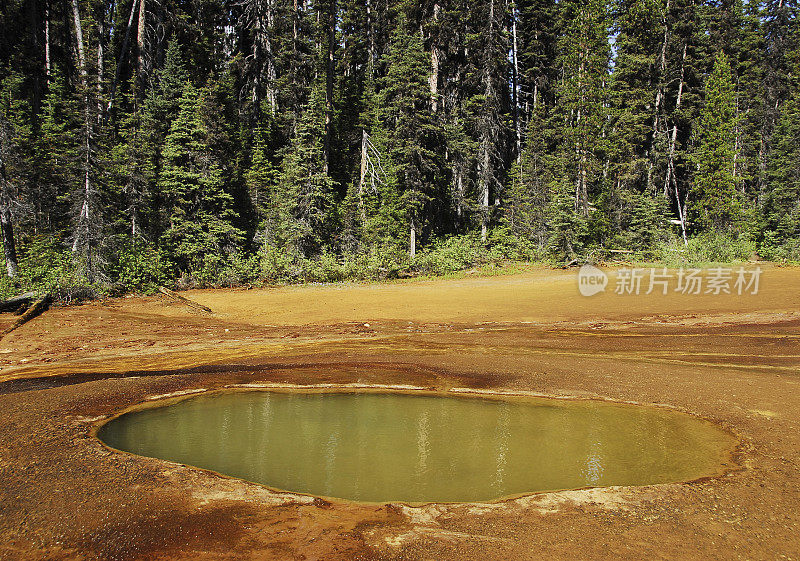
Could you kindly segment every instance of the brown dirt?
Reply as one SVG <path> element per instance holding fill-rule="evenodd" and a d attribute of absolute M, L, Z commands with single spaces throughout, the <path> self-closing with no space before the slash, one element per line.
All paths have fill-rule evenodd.
<path fill-rule="evenodd" d="M 0 340 L 0 560 L 260 559 L 388 560 L 603 559 L 799 559 L 800 536 L 800 269 L 766 268 L 759 296 L 601 295 L 585 299 L 578 294 L 573 271 L 532 270 L 513 276 L 356 285 L 295 287 L 258 290 L 193 291 L 186 295 L 216 311 L 211 317 L 159 298 L 126 298 L 69 308 L 55 308 Z M 493 505 L 373 506 L 272 493 L 256 485 L 186 466 L 109 451 L 91 433 L 100 419 L 155 396 L 248 383 L 408 384 L 441 390 L 456 388 L 535 392 L 669 405 L 710 419 L 740 435 L 739 471 L 692 483 L 596 489 L 541 494 Z M 2 315 L 0 330 L 15 317 Z"/>

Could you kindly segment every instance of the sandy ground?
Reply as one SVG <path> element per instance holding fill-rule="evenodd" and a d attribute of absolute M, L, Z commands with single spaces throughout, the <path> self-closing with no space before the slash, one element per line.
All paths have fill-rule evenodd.
<path fill-rule="evenodd" d="M 370 284 L 188 292 L 188 296 L 214 309 L 214 314 L 201 314 L 161 298 L 126 298 L 68 308 L 54 308 L 0 341 L 0 559 L 103 559 L 456 560 L 545 559 L 800 559 L 800 270 L 765 266 L 758 295 L 613 294 L 613 276 L 608 292 L 587 298 L 578 293 L 575 271 L 531 270 L 512 276 Z M 364 505 L 274 493 L 262 487 L 187 466 L 110 451 L 91 435 L 96 424 L 119 410 L 160 397 L 242 384 L 321 384 L 410 385 L 443 391 L 514 391 L 666 405 L 710 419 L 740 436 L 735 469 L 724 476 L 686 483 L 545 493 L 492 505 Z M 14 318 L 2 315 L 0 330 Z"/>

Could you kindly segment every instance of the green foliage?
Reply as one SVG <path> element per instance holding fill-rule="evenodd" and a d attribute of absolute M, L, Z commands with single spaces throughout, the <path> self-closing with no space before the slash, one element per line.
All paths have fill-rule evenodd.
<path fill-rule="evenodd" d="M 548 208 L 548 219 L 549 227 L 548 250 L 558 260 L 570 261 L 576 258 L 583 251 L 588 227 L 586 218 L 580 213 L 576 211 L 576 201 L 572 185 L 565 182 L 556 180 L 551 185 L 550 190 L 552 194 Z"/>
<path fill-rule="evenodd" d="M 734 85 L 728 58 L 721 50 L 717 55 L 713 71 L 706 82 L 705 99 L 698 135 L 700 145 L 694 156 L 697 168 L 694 178 L 692 213 L 703 232 L 712 229 L 719 231 L 727 230 L 738 224 L 742 217 L 740 194 L 734 174 L 735 145 L 737 120 L 734 101 Z"/>
<path fill-rule="evenodd" d="M 677 239 L 673 239 L 656 247 L 653 255 L 658 262 L 670 267 L 691 266 L 704 266 L 721 263 L 733 263 L 746 261 L 755 255 L 756 247 L 754 240 L 747 236 L 722 232 L 710 231 L 690 239 L 687 246 Z"/>
<path fill-rule="evenodd" d="M 434 148 L 442 138 L 442 132 L 429 112 L 430 94 L 427 79 L 430 62 L 424 51 L 419 34 L 412 30 L 406 15 L 401 12 L 400 21 L 393 34 L 388 53 L 384 56 L 387 72 L 378 95 L 378 129 L 376 133 L 382 153 L 387 157 L 390 180 L 381 195 L 379 211 L 385 225 L 387 221 L 395 228 L 385 228 L 385 235 L 398 241 L 403 232 L 407 236 L 411 228 L 418 232 L 431 225 L 431 203 L 437 191 L 440 175 L 438 156 Z"/>
<path fill-rule="evenodd" d="M 175 274 L 175 267 L 166 251 L 140 239 L 126 239 L 118 251 L 119 260 L 113 267 L 115 282 L 126 290 L 152 294 L 160 285 L 169 285 Z"/>
<path fill-rule="evenodd" d="M 65 250 L 58 240 L 48 237 L 40 236 L 32 239 L 29 247 L 21 248 L 20 269 L 17 277 L 10 279 L 4 276 L 0 277 L 0 297 L 9 297 L 25 291 L 35 291 L 52 294 L 58 300 L 70 302 L 75 295 L 93 295 L 101 291 L 101 287 L 91 283 L 86 275 L 84 263 L 75 259 L 71 253 Z"/>
<path fill-rule="evenodd" d="M 276 238 L 277 243 L 300 255 L 309 256 L 319 253 L 325 243 L 330 241 L 336 220 L 336 214 L 333 205 L 333 194 L 337 185 L 327 172 L 324 149 L 325 123 L 324 89 L 322 82 L 318 80 L 312 92 L 289 149 L 282 161 L 279 185 L 275 203 L 279 210 Z"/>
<path fill-rule="evenodd" d="M 6 234 L 13 229 L 21 257 L 19 278 L 0 282 L 7 292 L 30 286 L 67 290 L 150 290 L 159 283 L 213 287 L 262 282 L 323 282 L 447 273 L 513 259 L 551 259 L 558 262 L 623 255 L 635 259 L 739 259 L 757 242 L 760 255 L 777 260 L 800 259 L 800 34 L 796 2 L 721 0 L 453 0 L 449 2 L 270 1 L 162 3 L 147 10 L 142 46 L 125 36 L 130 4 L 78 3 L 84 39 L 84 68 L 80 68 L 70 3 L 49 4 L 49 64 L 46 70 L 41 13 L 16 0 L 0 8 L 0 21 L 15 32 L 0 35 L 0 205 Z M 688 221 L 688 248 L 672 239 L 675 217 Z"/>
<path fill-rule="evenodd" d="M 224 264 L 226 256 L 236 248 L 244 235 L 234 224 L 237 214 L 233 207 L 233 196 L 225 189 L 222 162 L 216 158 L 209 141 L 209 132 L 213 124 L 202 119 L 210 114 L 203 110 L 210 94 L 208 88 L 198 91 L 190 84 L 186 84 L 180 103 L 180 110 L 167 135 L 162 156 L 164 163 L 157 185 L 164 196 L 169 225 L 162 236 L 162 244 L 169 249 L 181 270 L 186 273 L 198 273 L 201 282 L 210 282 L 215 276 L 215 272 Z"/>
<path fill-rule="evenodd" d="M 762 210 L 764 218 L 761 252 L 767 256 L 777 259 L 799 260 L 800 256 L 798 239 L 800 239 L 800 95 L 796 90 L 782 109 L 782 115 L 774 135 L 774 144 L 767 168 L 767 176 L 769 188 Z"/>

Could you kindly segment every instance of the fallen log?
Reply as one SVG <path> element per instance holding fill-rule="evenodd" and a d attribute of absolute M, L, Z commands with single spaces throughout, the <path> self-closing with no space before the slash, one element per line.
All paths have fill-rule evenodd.
<path fill-rule="evenodd" d="M 40 295 L 36 292 L 27 292 L 0 302 L 0 312 L 14 312 L 23 307 L 26 308 L 30 306 Z"/>
<path fill-rule="evenodd" d="M 50 295 L 46 295 L 35 302 L 10 326 L 0 333 L 0 339 L 1 339 L 18 328 L 47 310 L 52 302 L 52 298 Z"/>
<path fill-rule="evenodd" d="M 176 293 L 175 292 L 164 287 L 159 287 L 159 291 L 163 294 L 177 301 L 181 302 L 194 309 L 208 313 L 214 313 L 211 309 L 205 306 L 187 298 Z"/>

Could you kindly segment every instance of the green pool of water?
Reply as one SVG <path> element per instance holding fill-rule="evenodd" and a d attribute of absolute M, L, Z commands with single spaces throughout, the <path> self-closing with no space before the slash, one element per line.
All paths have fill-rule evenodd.
<path fill-rule="evenodd" d="M 196 466 L 288 491 L 363 501 L 450 502 L 491 500 L 524 493 L 591 486 L 638 485 L 687 480 L 719 472 L 734 445 L 734 438 L 704 420 L 663 409 L 585 401 L 538 399 L 493 399 L 381 393 L 286 393 L 261 391 L 228 393 L 197 397 L 166 406 L 128 413 L 103 426 L 97 435 L 112 448 Z"/>

